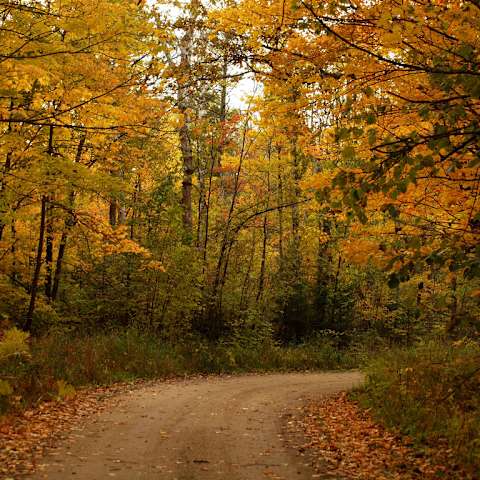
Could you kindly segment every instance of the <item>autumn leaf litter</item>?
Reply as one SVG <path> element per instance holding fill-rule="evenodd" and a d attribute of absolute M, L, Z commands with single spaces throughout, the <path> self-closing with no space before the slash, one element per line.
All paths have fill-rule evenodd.
<path fill-rule="evenodd" d="M 296 443 L 296 447 L 300 454 L 308 457 L 317 472 L 315 478 L 330 479 L 386 480 L 399 479 L 403 480 L 464 479 L 476 480 L 465 472 L 456 464 L 454 453 L 443 445 L 421 451 L 417 450 L 410 439 L 390 432 L 373 420 L 369 412 L 363 409 L 354 401 L 348 398 L 347 394 L 344 393 L 312 402 L 300 408 L 298 413 L 292 416 L 287 423 L 287 433 L 289 437 L 303 438 L 303 444 Z"/>
<path fill-rule="evenodd" d="M 122 399 L 121 394 L 128 394 L 153 382 L 139 380 L 132 383 L 118 383 L 111 386 L 81 389 L 71 398 L 64 400 L 53 400 L 44 402 L 33 408 L 4 417 L 0 417 L 0 479 L 7 480 L 20 477 L 34 472 L 42 463 L 43 456 L 61 440 L 65 440 L 69 434 L 80 433 L 84 426 L 83 420 L 89 419 L 95 414 L 118 406 Z"/>

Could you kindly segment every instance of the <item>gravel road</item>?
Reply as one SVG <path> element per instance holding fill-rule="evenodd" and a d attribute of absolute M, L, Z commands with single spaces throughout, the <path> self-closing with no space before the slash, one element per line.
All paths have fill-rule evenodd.
<path fill-rule="evenodd" d="M 181 480 L 247 480 L 268 479 L 299 480 L 315 478 L 308 464 L 284 437 L 284 426 L 289 415 L 309 400 L 350 388 L 360 383 L 363 377 L 357 372 L 255 375 L 194 379 L 170 383 L 159 383 L 122 395 L 115 408 L 92 417 L 79 428 L 74 429 L 63 443 L 44 458 L 37 473 L 29 479 L 56 479 L 102 480 L 113 478 L 120 480 L 146 479 Z"/>

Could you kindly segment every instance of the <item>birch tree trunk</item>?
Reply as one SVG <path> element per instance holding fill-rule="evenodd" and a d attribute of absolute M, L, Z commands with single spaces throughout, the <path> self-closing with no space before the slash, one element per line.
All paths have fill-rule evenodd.
<path fill-rule="evenodd" d="M 193 230 L 192 193 L 194 166 L 193 154 L 191 136 L 191 129 L 190 104 L 188 94 L 188 86 L 183 78 L 177 79 L 178 92 L 177 97 L 178 108 L 183 117 L 183 121 L 179 130 L 180 148 L 183 166 L 182 193 L 182 199 L 181 201 L 183 213 L 182 217 L 183 225 L 186 234 L 187 242 L 191 242 Z M 180 42 L 180 74 L 188 78 L 191 71 L 191 63 L 194 21 L 194 12 L 188 22 L 184 34 Z"/>

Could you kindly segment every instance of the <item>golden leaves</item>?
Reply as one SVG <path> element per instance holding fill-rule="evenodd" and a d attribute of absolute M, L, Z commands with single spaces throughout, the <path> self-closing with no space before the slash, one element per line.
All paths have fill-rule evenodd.
<path fill-rule="evenodd" d="M 147 262 L 144 264 L 143 269 L 156 271 L 159 272 L 165 272 L 166 270 L 162 262 L 155 260 L 151 260 Z"/>
<path fill-rule="evenodd" d="M 316 190 L 320 190 L 326 187 L 330 187 L 333 179 L 335 178 L 337 172 L 334 170 L 325 170 L 318 173 L 315 173 L 302 180 L 301 184 L 300 184 L 302 188 L 307 190 L 310 189 Z"/>
<path fill-rule="evenodd" d="M 385 258 L 379 248 L 379 240 L 375 238 L 361 238 L 353 236 L 341 242 L 341 250 L 343 254 L 351 263 L 364 266 L 371 262 L 372 262 L 381 268 L 386 263 Z"/>
<path fill-rule="evenodd" d="M 355 478 L 361 480 L 413 479 L 434 479 L 448 475 L 448 466 L 439 462 L 441 460 L 447 462 L 453 459 L 445 456 L 440 460 L 440 454 L 419 455 L 411 445 L 411 439 L 405 436 L 401 438 L 374 421 L 370 413 L 364 410 L 355 402 L 349 399 L 345 393 L 320 402 L 310 404 L 303 409 L 304 416 L 302 426 L 309 441 L 305 446 L 316 459 L 318 471 L 324 476 Z"/>
<path fill-rule="evenodd" d="M 17 328 L 13 327 L 5 331 L 0 339 L 0 362 L 5 360 L 13 356 L 30 356 L 28 341 L 29 335 L 27 332 L 22 331 Z"/>

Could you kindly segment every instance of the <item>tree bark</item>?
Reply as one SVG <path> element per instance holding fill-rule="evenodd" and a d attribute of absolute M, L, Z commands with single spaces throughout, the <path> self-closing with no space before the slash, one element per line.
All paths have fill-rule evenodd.
<path fill-rule="evenodd" d="M 45 250 L 45 266 L 46 270 L 45 285 L 45 294 L 48 300 L 51 301 L 51 295 L 53 279 L 53 258 L 54 238 L 53 215 L 54 208 L 52 202 L 53 197 L 50 194 L 46 199 L 45 226 L 46 233 Z M 50 125 L 48 147 L 47 153 L 51 158 L 54 152 L 53 147 L 54 127 Z"/>
<path fill-rule="evenodd" d="M 63 266 L 63 260 L 64 258 L 68 240 L 68 236 L 75 223 L 73 210 L 76 195 L 74 190 L 72 189 L 69 194 L 68 207 L 69 211 L 65 220 L 62 232 L 57 255 L 55 270 L 51 294 L 51 299 L 53 303 L 56 300 L 58 293 Z M 80 162 L 86 138 L 83 134 L 80 139 L 75 158 L 75 164 Z"/>
<path fill-rule="evenodd" d="M 300 245 L 301 241 L 300 236 L 300 208 L 298 204 L 293 204 L 292 209 L 291 227 L 292 233 L 292 252 L 294 269 L 299 269 L 301 261 Z M 297 199 L 301 197 L 301 192 L 299 184 L 302 176 L 301 171 L 301 161 L 300 154 L 298 150 L 298 138 L 295 136 L 292 140 L 291 149 L 293 172 L 293 199 Z"/>
<path fill-rule="evenodd" d="M 118 209 L 117 200 L 112 198 L 110 199 L 109 210 L 109 222 L 112 227 L 115 227 L 117 224 L 117 211 Z"/>
<path fill-rule="evenodd" d="M 11 168 L 11 156 L 12 152 L 8 152 L 7 154 L 3 171 L 4 176 L 8 173 Z M 5 225 L 4 221 L 0 219 L 0 241 L 2 240 L 5 227 Z M 5 188 L 5 180 L 1 179 L 3 180 L 0 183 L 0 195 L 1 195 Z"/>
<path fill-rule="evenodd" d="M 280 270 L 284 269 L 283 268 L 284 262 L 283 237 L 283 209 L 278 209 L 279 234 L 279 248 Z M 278 205 L 283 205 L 284 201 L 283 186 L 283 181 L 280 164 L 279 162 L 277 175 L 278 181 Z M 280 149 L 278 149 L 278 160 L 280 163 Z"/>
<path fill-rule="evenodd" d="M 258 288 L 256 298 L 256 303 L 258 303 L 263 293 L 265 280 L 266 260 L 266 255 L 268 236 L 268 214 L 267 212 L 264 214 L 262 231 L 263 235 L 262 244 L 262 252 L 260 270 Z M 271 151 L 272 145 L 270 140 L 268 147 L 268 161 L 267 182 L 267 192 L 266 209 L 270 208 L 270 173 L 271 155 Z"/>
<path fill-rule="evenodd" d="M 11 276 L 10 276 L 13 282 L 17 282 L 17 274 L 16 267 L 17 269 L 16 260 L 16 231 L 15 220 L 12 220 L 11 227 L 11 232 L 12 242 L 11 246 L 12 262 L 12 271 Z"/>
<path fill-rule="evenodd" d="M 187 125 L 187 120 L 185 120 L 185 124 L 181 127 L 180 131 L 181 149 L 183 161 L 182 199 L 183 217 L 182 215 L 183 224 L 187 237 L 191 238 L 193 225 L 192 216 L 193 218 L 192 209 L 192 197 L 193 175 L 194 172 L 193 167 L 193 156 L 190 141 L 189 132 L 189 128 Z M 185 117 L 189 115 L 184 112 Z"/>
<path fill-rule="evenodd" d="M 42 196 L 41 205 L 41 210 L 39 234 L 34 272 L 31 284 L 30 295 L 30 301 L 24 325 L 24 330 L 30 331 L 31 329 L 37 294 L 41 268 L 43 249 L 45 230 L 46 210 L 47 200 L 46 196 Z"/>
<path fill-rule="evenodd" d="M 54 240 L 53 217 L 53 207 L 51 202 L 52 198 L 50 196 L 47 198 L 46 215 L 46 229 L 45 252 L 45 267 L 46 271 L 45 282 L 45 295 L 50 302 L 52 298 L 53 270 L 53 256 Z"/>
<path fill-rule="evenodd" d="M 447 334 L 451 334 L 459 324 L 458 308 L 457 289 L 457 277 L 453 274 L 451 281 L 451 295 L 450 312 L 450 316 L 449 321 L 447 327 Z"/>
<path fill-rule="evenodd" d="M 245 123 L 242 139 L 242 145 L 240 155 L 238 168 L 235 174 L 234 187 L 224 233 L 218 258 L 213 287 L 213 297 L 215 298 L 218 293 L 219 286 L 224 283 L 224 279 L 222 279 L 222 266 L 225 262 L 223 272 L 227 272 L 228 262 L 227 250 L 231 244 L 230 234 L 231 235 L 230 229 L 239 189 L 240 176 L 243 164 L 244 157 L 246 153 L 246 144 L 247 126 L 248 119 Z"/>
<path fill-rule="evenodd" d="M 195 246 L 202 253 L 204 241 L 204 235 L 206 208 L 206 192 L 205 179 L 208 168 L 208 160 L 205 158 L 205 164 L 202 163 L 202 155 L 199 141 L 197 139 L 196 146 L 197 169 L 198 187 L 197 221 L 196 237 Z"/>
<path fill-rule="evenodd" d="M 119 208 L 118 211 L 118 224 L 121 225 L 125 225 L 127 217 L 127 210 L 125 206 L 125 205 L 122 204 Z"/>
<path fill-rule="evenodd" d="M 183 212 L 182 217 L 187 243 L 191 243 L 193 230 L 192 195 L 193 178 L 194 170 L 193 153 L 191 141 L 191 121 L 189 109 L 190 105 L 187 87 L 182 79 L 177 80 L 178 89 L 177 96 L 179 110 L 183 117 L 183 121 L 182 125 L 179 129 L 180 149 L 182 157 L 183 167 L 182 192 L 182 198 L 181 203 Z M 195 13 L 193 13 L 186 28 L 183 36 L 180 41 L 180 75 L 188 75 L 191 73 L 191 62 L 194 25 L 194 17 Z"/>
<path fill-rule="evenodd" d="M 3 170 L 3 177 L 0 182 L 0 196 L 5 189 L 6 183 L 5 177 L 9 172 L 11 168 L 11 160 L 13 151 L 9 150 L 6 155 L 5 162 Z M 2 240 L 5 224 L 0 218 L 0 241 Z M 13 99 L 10 100 L 9 114 L 9 118 L 11 118 L 11 112 L 14 106 Z M 7 129 L 7 133 L 11 133 L 13 129 L 12 123 L 13 122 L 9 121 Z"/>
<path fill-rule="evenodd" d="M 249 289 L 249 281 L 251 276 L 251 272 L 253 265 L 255 257 L 256 245 L 256 230 L 254 230 L 252 236 L 252 242 L 250 256 L 246 273 L 245 272 L 244 280 L 242 286 L 241 295 L 239 305 L 239 311 L 246 310 L 248 304 L 247 297 L 248 297 L 247 293 Z"/>
<path fill-rule="evenodd" d="M 136 206 L 138 201 L 141 194 L 142 188 L 141 178 L 140 175 L 138 175 L 135 187 L 133 202 L 132 215 L 130 227 L 130 239 L 133 241 L 135 237 L 135 225 L 137 221 L 137 211 L 135 207 Z"/>
<path fill-rule="evenodd" d="M 212 161 L 210 167 L 208 185 L 205 214 L 205 233 L 203 249 L 203 260 L 204 270 L 206 267 L 207 261 L 207 257 L 208 253 L 207 250 L 209 238 L 209 221 L 211 196 L 212 190 L 213 171 L 214 165 L 213 158 L 212 156 Z"/>
<path fill-rule="evenodd" d="M 263 225 L 263 232 L 262 253 L 260 271 L 259 278 L 258 289 L 256 297 L 256 303 L 258 303 L 263 293 L 265 281 L 266 259 L 266 251 L 268 235 L 267 225 L 268 221 L 268 215 L 267 212 L 264 216 Z"/>

